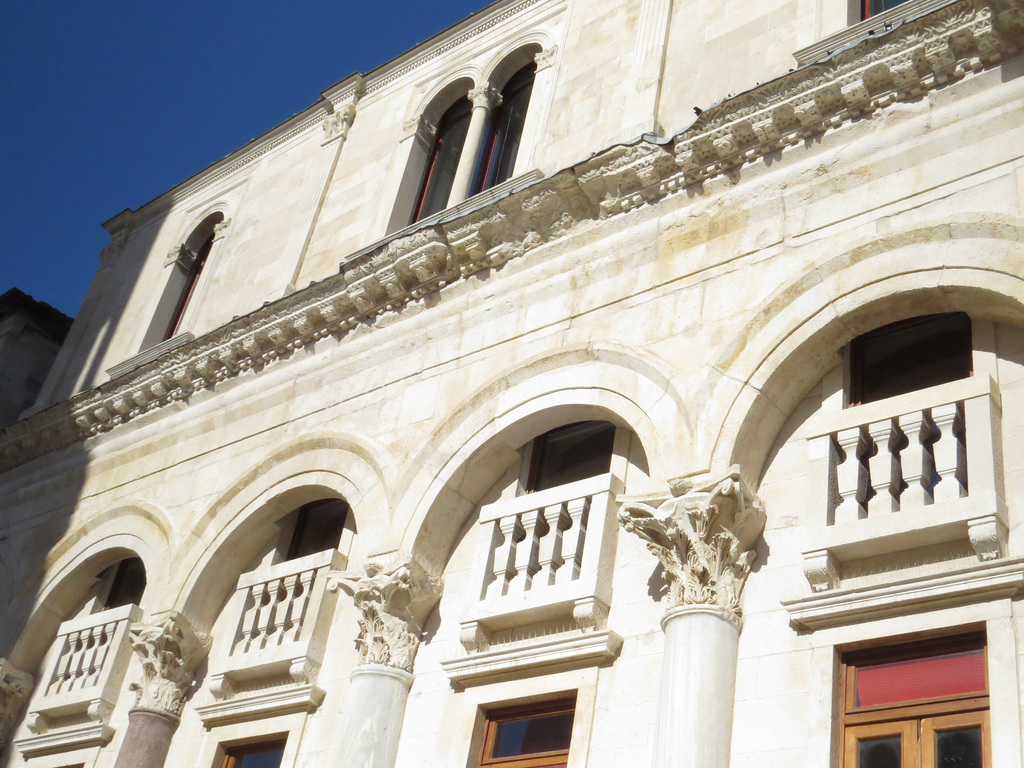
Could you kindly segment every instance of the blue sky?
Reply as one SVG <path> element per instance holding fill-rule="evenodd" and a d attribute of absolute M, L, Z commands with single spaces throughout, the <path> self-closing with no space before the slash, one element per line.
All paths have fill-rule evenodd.
<path fill-rule="evenodd" d="M 69 314 L 75 314 L 98 265 L 98 252 L 110 239 L 100 224 L 126 208 L 136 208 L 318 100 L 320 91 L 358 70 L 365 72 L 489 4 L 486 0 L 446 0 L 440 2 L 321 0 L 206 0 L 103 0 L 97 3 L 44 0 L 4 0 L 0 5 L 0 253 L 0 293 L 13 285 Z"/>

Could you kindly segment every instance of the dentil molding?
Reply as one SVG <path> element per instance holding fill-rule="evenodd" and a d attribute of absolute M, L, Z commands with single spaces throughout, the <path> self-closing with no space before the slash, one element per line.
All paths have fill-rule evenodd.
<path fill-rule="evenodd" d="M 342 263 L 340 273 L 233 321 L 111 381 L 8 427 L 0 436 L 0 472 L 114 428 L 145 413 L 182 401 L 224 380 L 262 368 L 328 336 L 341 337 L 354 327 L 485 269 L 496 267 L 572 232 L 580 224 L 616 216 L 680 192 L 775 152 L 786 151 L 849 121 L 876 117 L 892 106 L 992 66 L 1017 51 L 1024 37 L 1024 0 L 961 0 L 840 51 L 826 60 L 797 69 L 705 110 L 691 127 L 671 139 L 616 145 L 577 165 L 459 215 L 442 216 L 409 233 L 408 229 Z M 111 254 L 120 247 L 117 233 Z"/>
<path fill-rule="evenodd" d="M 625 530 L 640 537 L 663 566 L 668 589 L 667 610 L 686 605 L 715 606 L 736 622 L 741 618 L 740 597 L 756 554 L 754 548 L 764 528 L 766 516 L 762 503 L 743 485 L 738 467 L 732 467 L 724 476 L 699 487 L 684 479 L 669 481 L 670 497 L 656 506 L 640 499 L 624 499 L 618 520 Z"/>

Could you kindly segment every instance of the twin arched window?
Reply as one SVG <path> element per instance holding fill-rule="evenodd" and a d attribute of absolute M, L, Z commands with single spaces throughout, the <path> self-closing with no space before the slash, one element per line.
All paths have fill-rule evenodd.
<path fill-rule="evenodd" d="M 444 113 L 438 123 L 436 135 L 427 160 L 411 220 L 418 221 L 470 196 L 504 182 L 513 174 L 536 72 L 536 64 L 531 62 L 513 74 L 498 95 L 486 87 L 475 90 L 455 101 Z"/>

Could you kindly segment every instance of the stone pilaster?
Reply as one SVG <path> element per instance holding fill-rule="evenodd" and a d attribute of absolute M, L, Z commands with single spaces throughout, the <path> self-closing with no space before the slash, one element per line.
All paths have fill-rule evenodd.
<path fill-rule="evenodd" d="M 744 485 L 735 466 L 723 476 L 698 487 L 684 479 L 670 481 L 668 500 L 625 500 L 618 519 L 625 530 L 639 536 L 663 566 L 668 589 L 667 612 L 662 622 L 665 638 L 662 682 L 653 764 L 658 768 L 728 768 L 738 644 L 741 621 L 740 597 L 756 555 L 754 548 L 767 520 L 761 503 Z"/>
<path fill-rule="evenodd" d="M 22 704 L 31 692 L 34 684 L 32 676 L 18 669 L 5 658 L 0 657 L 0 751 L 4 747 L 13 729 L 16 716 Z"/>
<path fill-rule="evenodd" d="M 132 683 L 130 687 L 136 694 L 136 702 L 129 714 L 129 723 L 114 768 L 162 768 L 183 707 L 192 687 L 194 671 L 205 654 L 208 645 L 195 634 L 189 621 L 179 613 L 169 611 L 156 614 L 152 622 L 135 624 L 130 631 L 130 642 L 142 665 L 143 677 L 141 683 Z"/>
<path fill-rule="evenodd" d="M 351 595 L 360 615 L 358 642 L 362 661 L 351 674 L 351 684 L 345 704 L 341 736 L 333 764 L 334 768 L 394 768 L 408 695 L 413 679 L 412 670 L 421 638 L 420 625 L 440 596 L 440 584 L 413 558 L 402 558 L 388 565 L 372 563 L 366 565 L 364 574 L 338 574 L 332 579 L 330 589 L 343 589 Z"/>

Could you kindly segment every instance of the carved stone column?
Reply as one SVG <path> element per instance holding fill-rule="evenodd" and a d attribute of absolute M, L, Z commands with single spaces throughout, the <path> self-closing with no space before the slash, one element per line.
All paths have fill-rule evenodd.
<path fill-rule="evenodd" d="M 25 698 L 30 694 L 34 684 L 32 676 L 14 667 L 7 659 L 0 657 L 0 751 L 5 746 L 10 735 L 13 730 L 15 718 Z"/>
<path fill-rule="evenodd" d="M 448 206 L 452 206 L 466 199 L 469 195 L 491 111 L 501 104 L 501 95 L 492 86 L 484 85 L 470 91 L 468 95 L 473 105 L 470 121 L 459 162 L 448 200 Z"/>
<path fill-rule="evenodd" d="M 135 623 L 130 632 L 130 643 L 142 663 L 143 675 L 142 683 L 134 683 L 129 687 L 137 694 L 136 704 L 129 713 L 129 721 L 114 768 L 163 768 L 173 735 L 180 721 L 180 715 L 193 683 L 193 672 L 205 654 L 206 646 L 195 634 L 188 620 L 180 614 L 168 611 L 156 614 L 152 623 Z"/>
<path fill-rule="evenodd" d="M 738 468 L 733 467 L 724 477 L 698 487 L 685 480 L 669 481 L 671 496 L 656 506 L 639 500 L 625 502 L 618 518 L 624 529 L 641 537 L 662 565 L 668 588 L 668 610 L 661 623 L 665 636 L 662 683 L 653 759 L 655 768 L 729 768 L 738 640 L 741 623 L 740 596 L 756 554 L 754 547 L 765 526 L 765 514 L 760 501 L 741 483 Z"/>
<path fill-rule="evenodd" d="M 441 586 L 413 559 L 407 558 L 388 566 L 373 562 L 365 566 L 365 575 L 339 574 L 331 581 L 330 589 L 342 589 L 351 594 L 360 613 L 358 644 L 361 656 L 360 666 L 353 670 L 345 707 L 339 750 L 333 764 L 334 768 L 394 768 L 408 695 L 413 680 L 412 669 L 421 638 L 420 623 L 437 602 Z"/>

